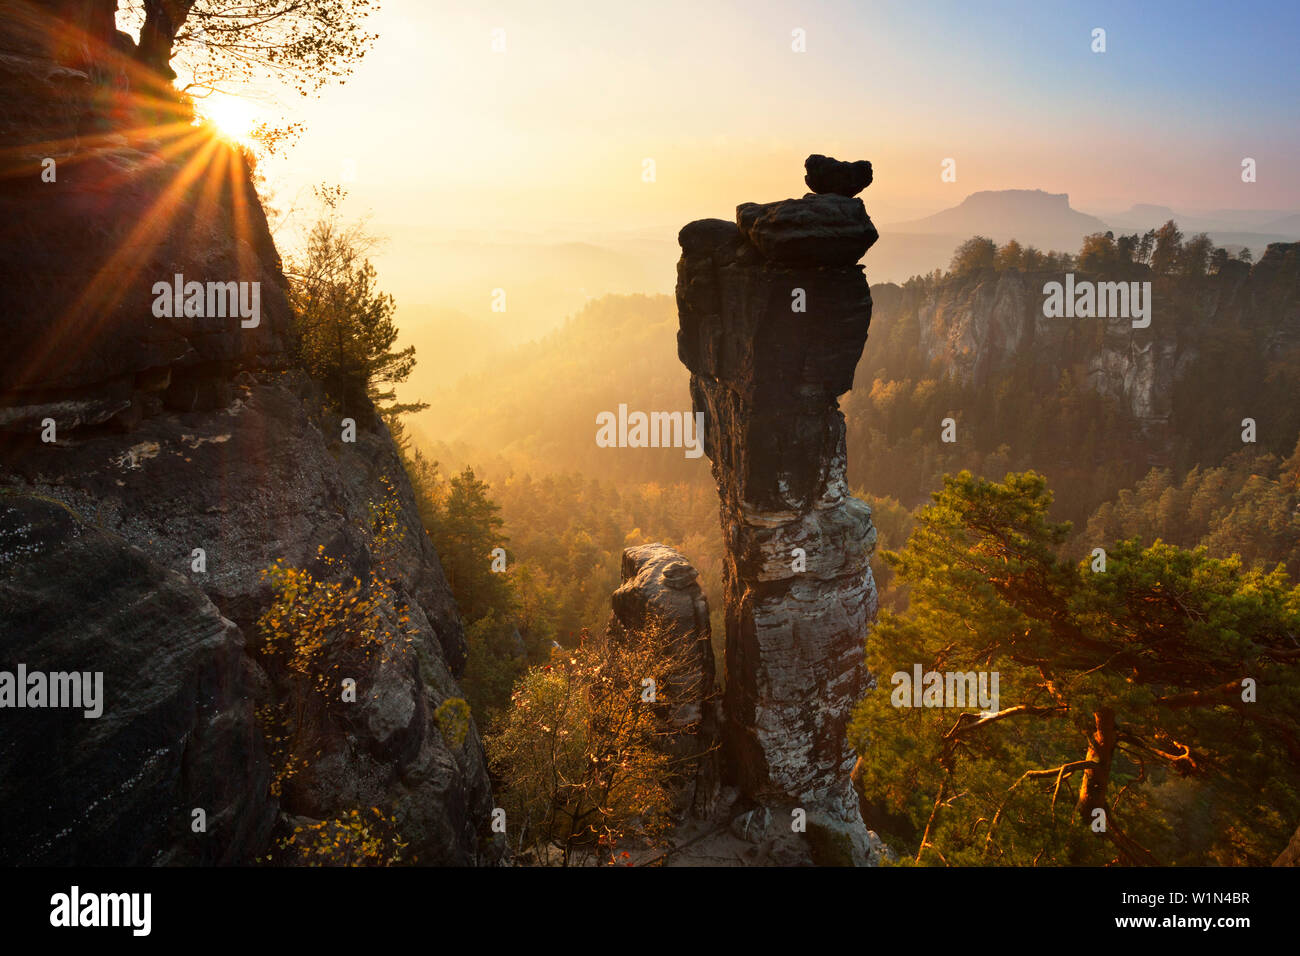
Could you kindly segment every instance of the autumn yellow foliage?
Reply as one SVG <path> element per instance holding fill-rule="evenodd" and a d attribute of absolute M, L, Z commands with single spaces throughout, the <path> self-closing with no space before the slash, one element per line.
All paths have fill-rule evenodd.
<path fill-rule="evenodd" d="M 377 807 L 371 807 L 367 814 L 354 809 L 341 817 L 295 827 L 293 833 L 277 841 L 277 848 L 296 865 L 311 866 L 389 866 L 407 862 L 417 862 L 415 858 L 404 860 L 401 852 L 409 845 L 397 839 L 395 830 L 396 818 L 384 815 Z"/>

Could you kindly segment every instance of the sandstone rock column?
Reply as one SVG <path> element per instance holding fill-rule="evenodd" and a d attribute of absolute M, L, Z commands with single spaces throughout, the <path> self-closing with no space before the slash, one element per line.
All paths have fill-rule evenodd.
<path fill-rule="evenodd" d="M 672 705 L 664 717 L 667 731 L 661 741 L 676 763 L 684 778 L 677 802 L 679 810 L 691 809 L 701 816 L 707 813 L 718 791 L 716 748 L 718 729 L 714 658 L 708 600 L 698 582 L 698 571 L 682 553 L 658 542 L 624 549 L 621 565 L 622 584 L 611 596 L 612 614 L 606 631 L 614 638 L 652 626 L 664 627 L 673 647 L 681 654 L 680 665 L 663 692 Z"/>
<path fill-rule="evenodd" d="M 693 408 L 705 414 L 705 447 L 718 488 L 725 545 L 726 667 L 723 744 L 729 774 L 744 796 L 768 808 L 802 807 L 851 827 L 855 847 L 864 831 L 849 780 L 852 756 L 844 735 L 851 708 L 866 686 L 862 641 L 877 604 L 869 562 L 876 536 L 868 506 L 848 495 L 844 425 L 837 398 L 850 388 L 872 314 L 869 287 L 858 261 L 878 236 L 856 193 L 871 181 L 870 165 L 811 156 L 807 162 L 809 193 L 804 198 L 738 206 L 737 221 L 699 220 L 681 229 L 677 288 L 679 357 L 690 371 Z"/>

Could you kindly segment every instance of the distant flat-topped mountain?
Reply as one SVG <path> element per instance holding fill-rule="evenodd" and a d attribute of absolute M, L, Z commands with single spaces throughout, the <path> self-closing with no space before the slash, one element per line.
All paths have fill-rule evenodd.
<path fill-rule="evenodd" d="M 1040 190 L 1016 190 L 974 192 L 957 206 L 921 219 L 891 224 L 889 228 L 897 232 L 970 236 L 981 233 L 999 241 L 1015 238 L 1023 243 L 1044 244 L 1040 237 L 1068 241 L 1067 249 L 1075 248 L 1082 236 L 1109 228 L 1102 220 L 1071 208 L 1067 194 L 1050 193 Z"/>
<path fill-rule="evenodd" d="M 1077 252 L 1085 235 L 1109 229 L 1105 221 L 1072 209 L 1067 195 L 1035 190 L 1014 190 L 974 192 L 958 205 L 924 218 L 883 224 L 868 267 L 868 275 L 874 281 L 903 281 L 910 276 L 930 272 L 936 268 L 946 268 L 957 245 L 975 235 L 984 235 L 1002 244 L 1013 238 L 1023 245 L 1033 245 L 1042 250 Z"/>

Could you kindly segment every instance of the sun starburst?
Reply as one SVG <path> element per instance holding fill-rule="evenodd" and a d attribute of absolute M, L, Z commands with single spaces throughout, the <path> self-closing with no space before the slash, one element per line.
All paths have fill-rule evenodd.
<path fill-rule="evenodd" d="M 197 104 L 197 112 L 206 122 L 215 127 L 222 137 L 235 143 L 246 145 L 251 144 L 252 134 L 258 123 L 256 111 L 244 100 L 237 97 L 220 94 L 214 94 Z"/>

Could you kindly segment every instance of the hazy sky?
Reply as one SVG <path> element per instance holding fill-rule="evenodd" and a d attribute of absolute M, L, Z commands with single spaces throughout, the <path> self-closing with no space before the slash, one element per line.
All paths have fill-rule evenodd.
<path fill-rule="evenodd" d="M 379 230 L 498 238 L 510 232 L 565 238 L 622 234 L 659 237 L 694 218 L 733 215 L 736 203 L 802 194 L 802 160 L 810 151 L 874 161 L 876 182 L 862 197 L 877 222 L 913 218 L 954 204 L 975 190 L 1019 187 L 1069 193 L 1073 206 L 1102 213 L 1149 201 L 1183 209 L 1300 207 L 1300 88 L 1294 42 L 1300 30 L 1300 3 L 1205 3 L 775 2 L 530 0 L 514 3 L 386 0 L 372 27 L 381 37 L 352 80 L 309 101 L 284 94 L 279 105 L 309 129 L 291 153 L 265 167 L 283 199 L 320 180 L 339 181 L 349 160 L 356 166 L 348 212 L 371 212 Z M 1241 159 L 1257 159 L 1258 182 L 1241 183 Z M 940 181 L 943 158 L 957 160 L 957 182 Z M 1095 27 L 1106 29 L 1106 53 L 1090 51 Z M 806 53 L 792 51 L 793 30 L 806 30 Z M 491 50 L 494 28 L 505 29 L 506 52 Z M 656 161 L 656 182 L 642 182 L 645 158 Z"/>

